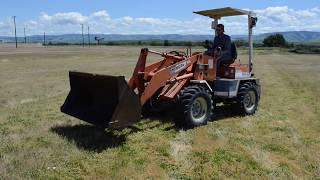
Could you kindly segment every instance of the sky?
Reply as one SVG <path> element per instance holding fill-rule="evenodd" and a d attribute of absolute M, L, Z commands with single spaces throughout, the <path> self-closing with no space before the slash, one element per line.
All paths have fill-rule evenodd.
<path fill-rule="evenodd" d="M 26 35 L 32 35 L 43 34 L 44 31 L 49 35 L 81 33 L 81 24 L 84 24 L 85 32 L 90 25 L 90 33 L 117 34 L 212 34 L 211 19 L 191 13 L 195 11 L 227 7 L 233 7 L 253 11 L 257 13 L 258 21 L 257 26 L 254 31 L 255 34 L 273 32 L 305 30 L 310 31 L 320 31 L 320 0 L 258 0 L 193 0 L 105 0 L 1 0 L 0 5 L 0 36 L 13 36 L 13 23 L 12 16 L 16 16 L 17 28 L 17 32 L 18 36 L 23 36 L 23 29 L 26 28 Z M 226 33 L 233 35 L 242 34 L 247 34 L 247 16 L 234 17 L 222 18 L 221 23 L 225 24 Z"/>

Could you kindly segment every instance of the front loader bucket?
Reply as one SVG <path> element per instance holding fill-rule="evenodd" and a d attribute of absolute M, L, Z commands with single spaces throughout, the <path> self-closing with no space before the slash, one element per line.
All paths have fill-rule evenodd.
<path fill-rule="evenodd" d="M 128 85 L 123 76 L 118 77 L 114 76 L 99 75 L 79 72 L 69 72 L 70 84 L 71 89 L 64 103 L 61 108 L 62 112 L 97 126 L 105 128 L 109 127 L 112 128 L 119 128 L 131 125 L 139 120 L 141 116 L 141 109 L 140 100 L 138 96 Z"/>

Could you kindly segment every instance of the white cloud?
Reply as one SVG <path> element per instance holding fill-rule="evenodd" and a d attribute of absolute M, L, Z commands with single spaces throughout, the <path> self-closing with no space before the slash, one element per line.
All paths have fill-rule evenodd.
<path fill-rule="evenodd" d="M 311 11 L 314 12 L 320 13 L 320 8 L 316 7 L 314 8 L 312 8 Z"/>
<path fill-rule="evenodd" d="M 111 18 L 109 14 L 108 14 L 106 10 L 102 10 L 102 11 L 95 12 L 91 15 L 90 15 L 89 19 L 91 20 L 102 21 L 107 21 L 111 20 Z"/>
<path fill-rule="evenodd" d="M 3 29 L 10 28 L 9 24 L 2 22 L 0 22 L 0 29 Z"/>
<path fill-rule="evenodd" d="M 84 15 L 78 12 L 65 12 L 53 14 L 42 13 L 37 20 L 30 20 L 23 23 L 18 28 L 23 29 L 23 25 L 27 26 L 28 34 L 41 34 L 45 31 L 52 34 L 81 33 L 80 24 L 90 25 L 92 33 L 119 34 L 205 34 L 209 34 L 213 33 L 211 29 L 211 21 L 209 18 L 197 16 L 188 20 L 182 20 L 171 18 L 139 17 L 135 18 L 130 16 L 126 16 L 118 18 L 112 18 L 106 10 L 101 10 L 88 15 Z M 279 7 L 268 7 L 264 9 L 252 10 L 257 13 L 258 19 L 258 23 L 255 32 L 255 34 L 278 31 L 292 31 L 299 30 L 320 31 L 320 10 L 318 6 L 311 9 L 304 9 L 298 10 L 289 8 L 288 6 L 283 6 Z M 227 34 L 247 34 L 247 23 L 246 16 L 239 16 L 237 17 L 233 17 L 223 18 L 220 22 L 225 24 Z M 0 22 L 0 35 L 8 35 L 12 34 L 12 19 L 8 18 Z"/>
<path fill-rule="evenodd" d="M 268 16 L 272 16 L 276 14 L 279 14 L 288 13 L 289 9 L 287 6 L 284 6 L 280 7 L 268 7 L 264 9 L 255 10 L 256 13 L 260 13 L 260 14 L 264 13 L 263 14 Z"/>
<path fill-rule="evenodd" d="M 123 16 L 123 20 L 124 20 L 128 22 L 134 21 L 133 20 L 133 18 L 129 16 L 125 16 L 124 18 Z"/>
<path fill-rule="evenodd" d="M 290 31 L 301 30 L 316 31 L 320 31 L 320 12 L 318 7 L 310 9 L 299 10 L 291 9 L 286 6 L 281 7 L 270 7 L 263 9 L 255 10 L 259 19 L 257 29 L 256 29 L 259 33 L 279 31 Z M 271 28 L 264 28 L 269 27 Z"/>
<path fill-rule="evenodd" d="M 40 22 L 44 24 L 59 25 L 74 25 L 87 22 L 88 18 L 89 17 L 84 16 L 81 14 L 77 12 L 69 12 L 65 13 L 58 13 L 51 16 L 43 12 L 39 19 Z"/>
<path fill-rule="evenodd" d="M 13 27 L 13 23 L 12 18 L 8 17 L 6 18 L 2 21 L 0 21 L 0 35 L 2 35 L 9 36 L 13 34 L 13 30 L 12 32 L 14 25 Z"/>
<path fill-rule="evenodd" d="M 304 10 L 300 11 L 296 11 L 296 14 L 302 18 L 310 18 L 315 17 L 318 15 L 314 12 L 311 11 L 313 10 Z"/>

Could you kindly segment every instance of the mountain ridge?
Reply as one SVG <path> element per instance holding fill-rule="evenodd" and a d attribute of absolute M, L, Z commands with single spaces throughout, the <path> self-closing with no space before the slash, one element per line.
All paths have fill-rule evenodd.
<path fill-rule="evenodd" d="M 209 39 L 213 39 L 213 35 L 197 35 L 193 34 L 189 35 L 177 34 L 91 34 L 90 37 L 92 43 L 95 37 L 104 38 L 103 42 L 118 41 L 147 41 L 158 40 L 181 41 L 203 41 Z M 270 35 L 278 33 L 282 34 L 286 39 L 289 42 L 301 43 L 320 42 L 320 32 L 308 31 L 286 31 L 284 32 L 276 32 L 254 35 L 255 42 L 262 42 L 264 38 Z M 61 43 L 82 43 L 82 34 L 64 34 L 60 35 L 46 35 L 46 42 Z M 43 35 L 33 35 L 27 37 L 28 42 L 32 42 L 39 43 L 43 42 Z M 15 41 L 14 37 L 4 36 L 0 36 L 0 42 L 13 42 Z M 232 40 L 247 40 L 247 35 L 231 35 Z M 25 37 L 18 37 L 18 42 L 23 42 Z M 88 36 L 84 34 L 85 42 L 89 41 L 88 40 Z"/>

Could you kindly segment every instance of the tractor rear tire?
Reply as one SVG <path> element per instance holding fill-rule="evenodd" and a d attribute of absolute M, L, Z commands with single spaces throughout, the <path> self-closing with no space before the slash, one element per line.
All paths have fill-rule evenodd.
<path fill-rule="evenodd" d="M 178 108 L 177 119 L 179 124 L 184 126 L 187 127 L 194 127 L 204 125 L 211 119 L 213 112 L 213 103 L 212 96 L 210 92 L 210 91 L 203 87 L 197 86 L 189 86 L 187 87 L 186 87 L 179 93 L 178 98 Z"/>
<path fill-rule="evenodd" d="M 247 82 L 243 84 L 242 84 L 239 89 L 237 98 L 237 102 L 239 113 L 243 115 L 253 115 L 257 111 L 260 98 L 260 93 L 259 89 L 257 85 L 251 82 Z"/>

